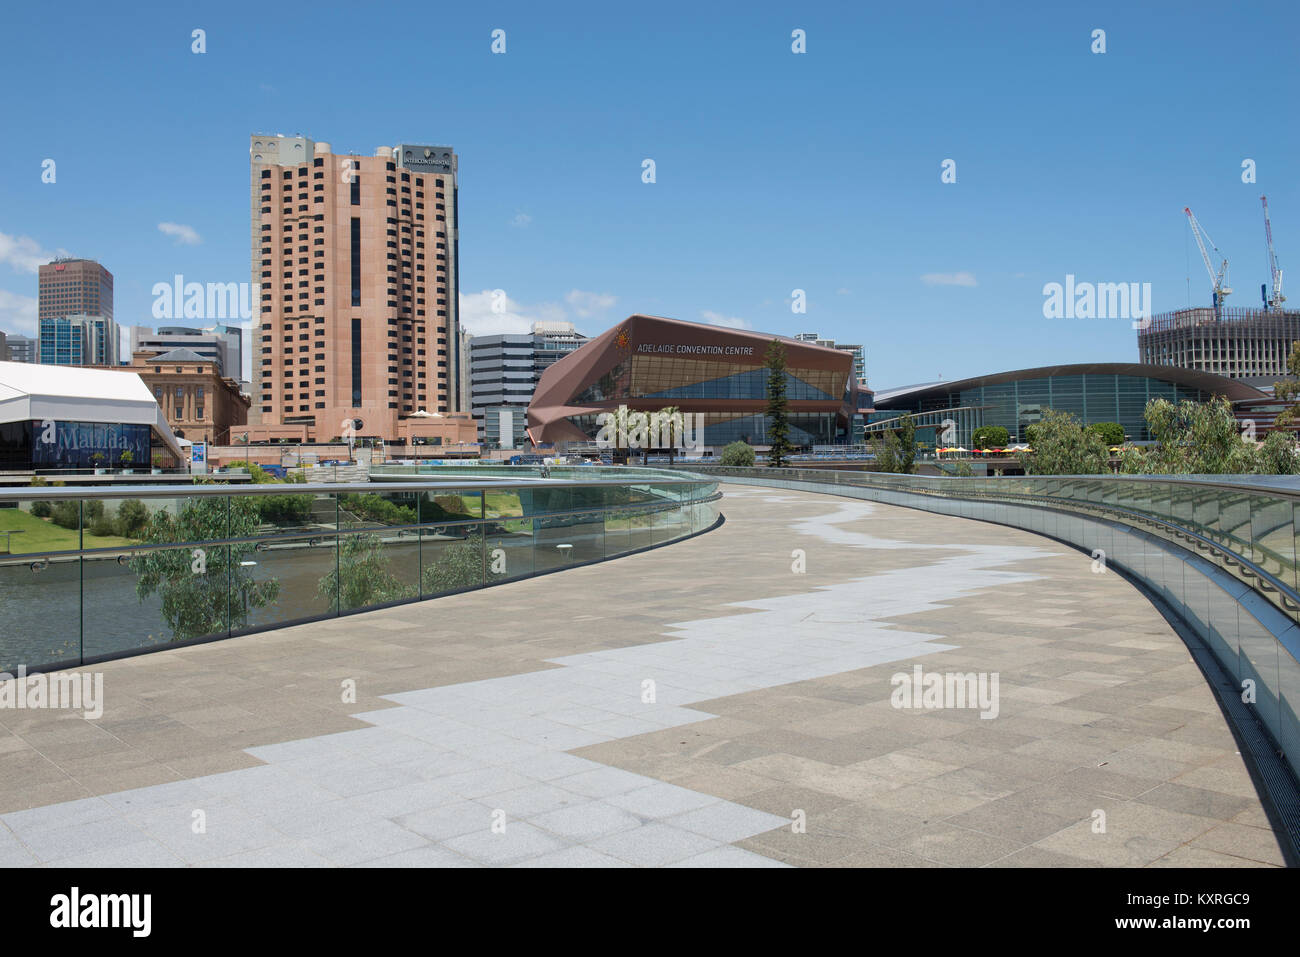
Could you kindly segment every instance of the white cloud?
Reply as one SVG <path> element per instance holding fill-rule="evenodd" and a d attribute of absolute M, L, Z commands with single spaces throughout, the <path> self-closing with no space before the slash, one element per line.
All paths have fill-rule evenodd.
<path fill-rule="evenodd" d="M 158 223 L 159 231 L 174 238 L 177 244 L 186 245 L 197 245 L 201 243 L 202 239 L 195 229 L 187 225 L 168 222 Z"/>
<path fill-rule="evenodd" d="M 461 294 L 459 298 L 461 323 L 471 335 L 516 334 L 529 334 L 534 321 L 562 321 L 568 318 L 563 308 L 557 304 L 549 303 L 527 307 L 505 295 L 502 290 L 484 290 L 478 293 Z"/>
<path fill-rule="evenodd" d="M 61 249 L 53 253 L 43 249 L 38 242 L 26 236 L 11 236 L 0 232 L 0 262 L 6 263 L 19 272 L 37 274 L 39 266 L 59 257 L 68 255 L 67 251 Z"/>
<path fill-rule="evenodd" d="M 842 287 L 836 290 L 837 295 L 846 296 L 851 294 L 851 291 L 847 287 Z"/>
<path fill-rule="evenodd" d="M 614 306 L 617 300 L 615 296 L 609 294 L 583 291 L 575 288 L 565 295 L 565 300 L 576 316 L 584 319 L 607 310 Z"/>
<path fill-rule="evenodd" d="M 27 297 L 0 290 L 0 331 L 32 336 L 36 334 L 38 310 L 38 302 L 36 298 Z"/>
<path fill-rule="evenodd" d="M 460 295 L 460 323 L 473 335 L 514 334 L 528 334 L 534 322 L 574 322 L 581 319 L 596 319 L 598 324 L 602 314 L 614 306 L 618 298 L 610 294 L 590 292 L 574 289 L 566 294 L 563 303 L 551 301 L 534 304 L 524 304 L 506 295 L 503 289 L 495 289 Z"/>
<path fill-rule="evenodd" d="M 701 312 L 702 321 L 718 326 L 729 328 L 747 330 L 753 328 L 748 320 L 737 317 L 729 317 L 713 311 L 705 310 Z"/>
<path fill-rule="evenodd" d="M 526 228 L 532 221 L 532 217 L 528 214 L 522 211 L 517 211 L 515 215 L 511 220 L 510 225 L 517 228 Z"/>
<path fill-rule="evenodd" d="M 921 276 L 921 281 L 928 285 L 974 287 L 978 285 L 976 278 L 973 273 L 964 271 L 955 273 L 929 273 Z"/>

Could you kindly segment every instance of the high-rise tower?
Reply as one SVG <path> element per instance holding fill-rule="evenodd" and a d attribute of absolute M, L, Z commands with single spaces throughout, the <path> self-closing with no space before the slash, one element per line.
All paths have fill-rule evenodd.
<path fill-rule="evenodd" d="M 457 252 L 457 156 L 450 147 L 403 144 L 376 149 L 373 156 L 333 154 L 329 145 L 301 137 L 253 135 L 250 140 L 251 264 L 259 299 L 252 339 L 253 402 L 250 425 L 305 427 L 312 441 L 351 435 L 401 441 L 438 433 L 447 415 L 460 411 Z"/>

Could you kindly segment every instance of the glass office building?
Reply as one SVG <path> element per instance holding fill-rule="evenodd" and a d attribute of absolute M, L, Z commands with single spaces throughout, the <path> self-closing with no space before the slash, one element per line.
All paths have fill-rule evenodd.
<path fill-rule="evenodd" d="M 1151 399 L 1206 401 L 1219 394 L 1239 403 L 1263 398 L 1265 394 L 1246 383 L 1210 373 L 1152 365 L 1111 363 L 1068 365 L 1016 371 L 946 383 L 934 383 L 876 392 L 874 410 L 867 415 L 866 434 L 890 428 L 904 412 L 913 414 L 922 442 L 972 448 L 972 430 L 983 425 L 1006 427 L 1012 442 L 1026 442 L 1026 427 L 1041 420 L 1046 409 L 1071 413 L 1083 423 L 1119 422 L 1130 442 L 1151 441 L 1143 412 Z"/>
<path fill-rule="evenodd" d="M 529 434 L 535 443 L 592 442 L 599 431 L 598 415 L 625 405 L 629 411 L 652 412 L 671 407 L 703 417 L 702 445 L 718 447 L 740 439 L 759 446 L 767 443 L 767 370 L 762 363 L 772 339 L 780 339 L 786 351 L 785 380 L 791 443 L 800 446 L 848 441 L 857 381 L 851 374 L 853 357 L 847 352 L 782 337 L 657 317 L 635 315 L 554 364 L 542 375 L 528 410 Z"/>
<path fill-rule="evenodd" d="M 86 365 L 111 366 L 119 365 L 119 329 L 110 317 L 86 315 L 72 315 L 39 320 L 37 355 L 39 364 L 51 365 L 81 366 Z"/>

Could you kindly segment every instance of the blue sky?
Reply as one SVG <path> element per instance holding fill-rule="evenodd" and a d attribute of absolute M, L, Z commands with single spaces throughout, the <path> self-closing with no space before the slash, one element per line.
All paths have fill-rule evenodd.
<path fill-rule="evenodd" d="M 1188 305 L 1209 303 L 1209 283 L 1181 209 L 1189 205 L 1230 261 L 1235 305 L 1256 305 L 1267 274 L 1260 195 L 1267 193 L 1281 265 L 1295 267 L 1300 300 L 1300 139 L 1295 129 L 1297 5 L 1293 3 L 879 4 L 844 3 L 458 4 L 136 4 L 129 16 L 106 4 L 9 5 L 0 34 L 0 136 L 0 330 L 32 331 L 38 262 L 57 251 L 99 259 L 115 274 L 117 321 L 151 325 L 152 285 L 180 273 L 193 282 L 248 280 L 248 134 L 297 133 L 360 153 L 403 141 L 454 145 L 460 156 L 462 316 L 473 331 L 502 331 L 538 318 L 568 318 L 593 335 L 635 311 L 785 334 L 807 331 L 868 345 L 868 377 L 875 388 L 1049 363 L 1136 359 L 1135 335 L 1127 319 L 1044 319 L 1043 284 L 1062 281 L 1150 282 L 1155 312 Z M 501 288 L 510 298 L 506 316 L 489 313 L 483 291 Z M 207 53 L 191 53 L 192 29 L 206 30 Z M 506 54 L 491 53 L 491 30 L 506 30 Z M 806 290 L 807 314 L 791 313 L 792 290 Z M 807 53 L 791 53 L 793 29 L 806 30 Z M 41 183 L 41 162 L 56 160 L 57 182 Z M 940 183 L 943 160 L 956 161 L 957 182 Z M 1093 29 L 1106 30 L 1106 53 L 1091 53 Z M 656 183 L 641 182 L 643 159 L 656 161 Z M 189 228 L 191 242 L 158 228 L 164 222 Z M 1257 183 L 1243 183 L 1241 163 L 1255 160 Z"/>

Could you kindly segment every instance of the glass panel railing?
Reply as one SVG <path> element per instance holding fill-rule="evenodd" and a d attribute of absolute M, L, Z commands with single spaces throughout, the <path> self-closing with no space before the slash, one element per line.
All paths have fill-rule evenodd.
<path fill-rule="evenodd" d="M 0 667 L 48 667 L 243 633 L 473 588 L 611 557 L 707 530 L 717 524 L 717 483 L 711 477 L 658 469 L 568 469 L 579 479 L 501 469 L 502 476 L 464 468 L 441 474 L 421 470 L 419 480 L 329 485 L 278 483 L 255 486 L 202 484 L 179 491 L 174 487 L 28 488 L 0 491 Z"/>
<path fill-rule="evenodd" d="M 81 638 L 81 559 L 76 556 L 53 556 L 27 554 L 20 557 L 0 554 L 0 615 L 4 618 L 0 631 L 0 671 L 13 676 L 21 664 L 29 668 L 77 664 L 82 659 Z"/>
<path fill-rule="evenodd" d="M 420 597 L 428 597 L 480 587 L 491 577 L 507 578 L 509 574 L 492 572 L 488 569 L 489 559 L 485 552 L 485 540 L 482 526 L 468 523 L 447 525 L 423 531 L 420 543 Z M 508 560 L 504 567 L 509 568 Z"/>

